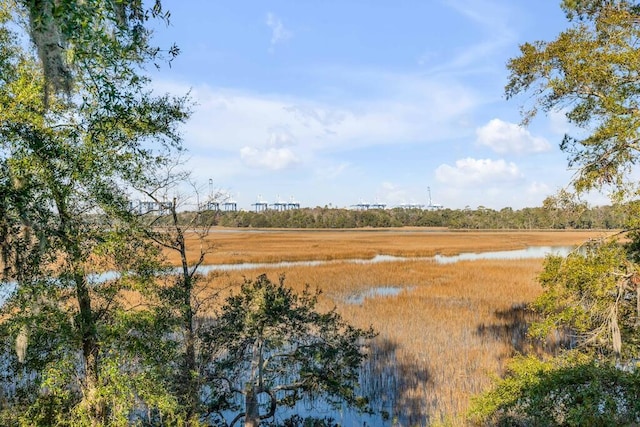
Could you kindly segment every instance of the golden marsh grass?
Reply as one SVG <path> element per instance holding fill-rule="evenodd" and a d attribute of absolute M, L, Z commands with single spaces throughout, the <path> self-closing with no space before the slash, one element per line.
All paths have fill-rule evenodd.
<path fill-rule="evenodd" d="M 550 231 L 508 232 L 449 231 L 441 229 L 419 228 L 382 229 L 330 230 L 226 229 L 214 227 L 206 237 L 206 244 L 211 245 L 212 251 L 205 256 L 205 264 L 290 261 L 305 260 L 327 260 L 357 258 L 370 258 L 378 254 L 410 257 L 457 254 L 461 252 L 521 249 L 530 246 L 555 245 L 571 245 L 580 243 L 589 238 L 601 236 L 603 232 L 591 231 Z M 198 258 L 201 245 L 198 235 L 186 234 L 190 260 Z M 177 264 L 178 261 L 174 253 L 168 253 L 169 260 Z"/>
<path fill-rule="evenodd" d="M 349 321 L 361 327 L 373 326 L 379 333 L 376 351 L 366 368 L 371 388 L 376 388 L 379 400 L 390 399 L 394 402 L 391 416 L 400 418 L 404 425 L 426 425 L 439 421 L 464 426 L 464 416 L 470 397 L 486 389 L 490 384 L 492 376 L 501 374 L 506 360 L 522 349 L 525 327 L 522 308 L 542 292 L 536 278 L 542 266 L 542 259 L 488 260 L 440 264 L 426 260 L 411 260 L 366 264 L 343 262 L 319 265 L 226 272 L 210 275 L 204 283 L 207 291 L 222 290 L 265 272 L 274 280 L 285 273 L 287 285 L 299 291 L 307 284 L 322 290 L 321 309 L 335 307 Z M 399 231 L 298 231 L 210 233 L 209 237 L 217 248 L 206 258 L 205 263 L 271 262 L 298 260 L 369 258 L 380 254 L 413 257 L 513 249 L 535 246 L 579 244 L 590 238 L 604 236 L 600 232 L 462 232 L 403 230 Z M 395 287 L 403 289 L 395 295 L 364 298 L 354 304 L 347 298 L 380 287 Z"/>

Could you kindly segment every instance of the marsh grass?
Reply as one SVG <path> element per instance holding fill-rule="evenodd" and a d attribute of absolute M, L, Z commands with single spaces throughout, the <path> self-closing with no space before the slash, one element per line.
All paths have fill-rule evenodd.
<path fill-rule="evenodd" d="M 525 307 L 542 291 L 536 279 L 542 267 L 542 259 L 468 261 L 451 264 L 438 264 L 432 261 L 403 261 L 372 264 L 336 263 L 324 265 L 226 272 L 209 276 L 202 284 L 202 292 L 219 293 L 219 302 L 246 278 L 253 278 L 264 271 L 274 281 L 283 273 L 288 286 L 300 291 L 308 284 L 323 291 L 319 306 L 323 311 L 334 307 L 350 322 L 361 327 L 372 326 L 380 333 L 370 351 L 370 357 L 363 369 L 363 388 L 370 391 L 374 409 L 385 412 L 400 425 L 426 425 L 436 423 L 465 425 L 464 415 L 471 396 L 486 389 L 494 377 L 502 374 L 507 360 L 517 353 L 546 351 L 544 343 L 530 343 L 526 338 L 527 325 L 533 316 Z M 403 256 L 432 256 L 436 253 L 446 254 L 513 249 L 539 245 L 572 245 L 601 234 L 594 232 L 559 233 L 555 232 L 509 233 L 377 232 L 345 232 L 221 233 L 212 235 L 218 249 L 206 262 L 275 262 L 287 260 L 338 259 L 374 256 L 380 254 Z M 350 303 L 349 297 L 373 288 L 390 286 L 404 288 L 398 295 L 363 298 L 361 304 Z"/>
<path fill-rule="evenodd" d="M 531 246 L 556 245 L 561 246 L 577 244 L 603 233 L 595 231 L 538 231 L 520 232 L 444 231 L 440 229 L 419 228 L 385 229 L 365 229 L 338 231 L 328 230 L 257 230 L 219 229 L 215 228 L 210 231 L 205 243 L 213 248 L 205 257 L 204 264 L 214 264 L 316 260 L 328 260 L 358 258 L 371 258 L 378 254 L 411 257 L 457 254 L 463 252 L 481 252 L 485 251 L 521 249 Z M 201 243 L 197 234 L 187 235 L 188 258 L 198 259 Z M 168 260 L 176 265 L 179 261 L 174 254 L 167 253 Z"/>
<path fill-rule="evenodd" d="M 369 265 L 341 264 L 293 268 L 287 271 L 266 271 L 275 278 L 284 272 L 288 286 L 301 290 L 303 284 L 308 283 L 323 290 L 323 309 L 334 307 L 349 321 L 361 327 L 371 325 L 380 333 L 376 343 L 377 353 L 366 368 L 369 373 L 379 372 L 380 378 L 369 379 L 374 383 L 393 384 L 394 396 L 383 396 L 386 392 L 380 387 L 374 388 L 374 401 L 388 402 L 393 398 L 392 414 L 410 425 L 424 425 L 434 421 L 456 420 L 466 410 L 469 397 L 486 389 L 492 376 L 500 374 L 507 359 L 517 351 L 529 351 L 525 342 L 527 315 L 523 307 L 540 293 L 540 288 L 535 279 L 541 267 L 541 259 L 515 261 L 480 261 L 443 265 L 430 262 L 397 262 Z M 372 287 L 391 285 L 407 289 L 396 296 L 365 298 L 361 304 L 347 304 L 348 296 Z M 216 288 L 228 281 L 241 281 L 241 274 L 217 278 L 211 285 Z"/>

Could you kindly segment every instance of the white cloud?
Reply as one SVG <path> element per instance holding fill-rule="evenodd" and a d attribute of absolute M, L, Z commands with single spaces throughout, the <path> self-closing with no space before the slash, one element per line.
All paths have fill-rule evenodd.
<path fill-rule="evenodd" d="M 271 170 L 281 170 L 296 164 L 299 163 L 299 160 L 293 151 L 288 148 L 277 148 L 273 147 L 264 149 L 251 147 L 243 147 L 240 151 L 241 158 L 248 166 L 263 168 Z"/>
<path fill-rule="evenodd" d="M 230 182 L 243 171 L 243 165 L 242 161 L 236 154 L 232 156 L 228 155 L 223 156 L 219 155 L 212 156 L 202 155 L 193 156 L 188 159 L 188 165 L 193 174 L 194 179 L 201 182 L 207 182 L 209 178 L 214 180 L 218 186 L 218 179 L 223 179 Z"/>
<path fill-rule="evenodd" d="M 523 176 L 517 166 L 512 162 L 508 163 L 501 159 L 500 160 L 482 159 L 464 158 L 456 161 L 455 166 L 451 166 L 446 164 L 440 165 L 435 172 L 436 179 L 440 182 L 448 185 L 464 187 L 470 185 L 501 183 L 513 182 L 521 180 Z"/>
<path fill-rule="evenodd" d="M 562 135 L 570 133 L 572 127 L 568 120 L 566 116 L 566 111 L 562 110 L 553 110 L 546 113 L 549 120 L 549 128 L 553 133 L 558 135 Z"/>
<path fill-rule="evenodd" d="M 308 105 L 293 105 L 285 108 L 285 110 L 294 114 L 297 120 L 298 120 L 306 127 L 312 126 L 315 122 L 323 126 L 328 129 L 332 126 L 339 124 L 346 118 L 342 112 L 329 110 L 318 108 Z"/>
<path fill-rule="evenodd" d="M 351 69 L 342 71 L 336 79 L 345 84 L 356 82 L 366 95 L 360 98 L 329 97 L 321 100 L 284 94 L 258 92 L 197 85 L 191 88 L 174 82 L 154 81 L 159 91 L 181 94 L 191 90 L 191 96 L 196 103 L 193 115 L 183 128 L 185 146 L 194 158 L 194 172 L 205 180 L 212 176 L 215 181 L 239 188 L 244 177 L 270 176 L 264 172 L 295 169 L 297 176 L 309 176 L 309 185 L 332 185 L 339 180 L 349 180 L 339 185 L 345 189 L 357 186 L 357 158 L 345 159 L 345 152 L 361 152 L 379 146 L 413 145 L 424 149 L 433 143 L 436 151 L 442 141 L 471 137 L 474 129 L 472 125 L 461 125 L 479 104 L 475 91 L 453 81 L 425 76 Z M 398 189 L 374 190 L 370 188 L 359 192 L 371 198 L 376 195 L 390 204 L 415 202 L 412 190 L 406 190 L 401 183 Z M 354 196 L 344 195 L 345 204 L 355 203 Z M 424 196 L 416 202 L 424 203 Z M 334 196 L 324 196 L 328 201 Z"/>
<path fill-rule="evenodd" d="M 551 146 L 545 138 L 533 136 L 528 130 L 517 124 L 506 122 L 496 118 L 491 120 L 485 125 L 476 130 L 477 144 L 488 147 L 499 154 L 510 153 L 522 154 L 525 153 L 535 153 L 549 151 Z"/>
<path fill-rule="evenodd" d="M 272 128 L 268 130 L 268 138 L 266 142 L 263 146 L 245 146 L 240 149 L 240 157 L 245 164 L 252 167 L 257 167 L 272 170 L 281 170 L 301 162 L 294 152 L 297 142 L 295 138 L 286 126 L 281 126 Z"/>
<path fill-rule="evenodd" d="M 549 130 L 556 135 L 563 136 L 568 134 L 576 138 L 585 138 L 589 135 L 588 129 L 583 129 L 578 127 L 574 124 L 570 123 L 566 115 L 569 110 L 564 109 L 562 110 L 553 110 L 547 113 Z"/>
<path fill-rule="evenodd" d="M 548 195 L 552 192 L 549 186 L 545 183 L 534 181 L 529 186 L 526 193 L 532 196 L 536 196 L 543 197 Z"/>
<path fill-rule="evenodd" d="M 449 0 L 446 4 L 450 7 L 456 10 L 472 22 L 493 33 L 511 33 L 509 22 L 510 16 L 510 10 L 502 4 L 499 5 L 492 1 L 474 0 Z"/>
<path fill-rule="evenodd" d="M 276 45 L 289 39 L 293 36 L 293 33 L 289 30 L 285 28 L 281 20 L 274 13 L 268 12 L 266 19 L 266 25 L 271 29 L 270 50 L 272 51 Z"/>
<path fill-rule="evenodd" d="M 267 144 L 269 146 L 278 148 L 288 146 L 292 146 L 296 144 L 296 139 L 287 126 L 276 126 L 276 127 L 269 129 L 269 134 Z"/>

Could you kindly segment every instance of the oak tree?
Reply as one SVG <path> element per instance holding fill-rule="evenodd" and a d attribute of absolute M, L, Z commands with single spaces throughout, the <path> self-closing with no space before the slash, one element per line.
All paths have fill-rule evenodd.
<path fill-rule="evenodd" d="M 246 279 L 238 293 L 229 297 L 210 326 L 209 333 L 203 332 L 203 356 L 209 357 L 205 374 L 211 384 L 218 384 L 208 397 L 210 411 L 219 413 L 236 410 L 237 414 L 229 424 L 233 425 L 244 418 L 244 426 L 257 427 L 263 420 L 273 417 L 280 406 L 292 408 L 302 399 L 324 399 L 327 405 L 340 405 L 344 403 L 364 410 L 367 401 L 356 393 L 360 364 L 365 359 L 364 344 L 375 335 L 371 329 L 363 330 L 347 324 L 335 310 L 322 313 L 316 309 L 319 293 L 305 289 L 300 295 L 285 286 L 283 275 L 276 284 L 263 273 L 254 280 Z M 233 404 L 240 401 L 239 409 Z"/>
<path fill-rule="evenodd" d="M 636 194 L 638 185 L 630 173 L 638 158 L 640 135 L 640 49 L 636 46 L 640 35 L 640 10 L 637 3 L 629 0 L 566 0 L 562 4 L 571 25 L 554 40 L 529 42 L 520 46 L 520 55 L 508 61 L 509 80 L 505 90 L 508 99 L 526 93 L 531 103 L 524 105 L 524 122 L 528 122 L 540 111 L 561 111 L 577 129 L 574 135 L 565 135 L 561 147 L 569 156 L 569 166 L 576 168 L 575 186 L 578 191 L 611 186 L 619 196 Z"/>
<path fill-rule="evenodd" d="M 46 102 L 50 93 L 71 95 L 77 78 L 83 74 L 88 74 L 99 81 L 106 68 L 97 65 L 112 67 L 144 57 L 148 60 L 166 59 L 170 60 L 178 54 L 178 48 L 174 45 L 164 50 L 150 43 L 152 32 L 150 28 L 151 20 L 160 19 L 168 22 L 171 13 L 163 9 L 161 0 L 154 0 L 150 6 L 140 0 L 93 0 L 89 1 L 77 0 L 11 0 L 13 7 L 22 11 L 22 18 L 37 54 L 44 76 L 43 95 Z"/>
<path fill-rule="evenodd" d="M 8 289 L 2 309 L 2 337 L 5 343 L 15 339 L 17 352 L 6 354 L 7 374 L 19 379 L 2 387 L 8 405 L 1 408 L 4 424 L 33 423 L 41 425 L 125 424 L 143 408 L 164 413 L 175 410 L 174 398 L 163 389 L 162 352 L 149 347 L 150 337 L 162 334 L 148 309 L 133 310 L 122 297 L 128 292 L 145 292 L 153 282 L 154 248 L 145 243 L 128 210 L 127 187 L 146 180 L 147 172 L 166 161 L 170 154 L 181 149 L 177 127 L 188 115 L 186 99 L 154 94 L 149 88 L 149 81 L 139 70 L 153 53 L 144 49 L 128 49 L 131 34 L 118 31 L 118 27 L 101 25 L 104 16 L 90 14 L 100 2 L 44 2 L 4 2 L 0 7 L 0 156 L 2 212 L 0 219 L 0 241 L 3 269 L 3 288 Z M 34 53 L 20 44 L 20 21 L 34 23 L 32 6 L 43 7 L 69 31 L 69 46 L 93 47 L 72 59 L 83 66 L 73 69 L 68 89 L 72 96 L 59 96 L 55 92 L 43 97 L 49 83 Z M 79 6 L 73 22 L 58 13 L 58 6 L 72 7 Z M 75 25 L 92 28 L 91 37 L 71 43 L 75 37 L 85 37 L 87 33 L 72 31 Z M 67 50 L 67 60 L 80 51 Z M 114 274 L 100 276 L 110 269 Z"/>

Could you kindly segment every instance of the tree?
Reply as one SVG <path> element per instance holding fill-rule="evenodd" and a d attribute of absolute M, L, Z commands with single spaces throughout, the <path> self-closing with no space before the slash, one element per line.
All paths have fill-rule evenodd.
<path fill-rule="evenodd" d="M 526 357 L 520 356 L 509 362 L 507 377 L 498 383 L 496 388 L 475 399 L 472 403 L 470 417 L 476 425 L 497 426 L 579 426 L 636 425 L 640 420 L 640 402 L 637 398 L 640 392 L 640 371 L 624 371 L 613 365 L 599 363 L 588 357 L 575 354 L 570 357 L 542 361 L 532 356 Z"/>
<path fill-rule="evenodd" d="M 631 172 L 640 152 L 640 48 L 636 45 L 640 35 L 640 6 L 637 2 L 625 0 L 563 0 L 562 7 L 572 25 L 552 42 L 525 43 L 520 47 L 521 55 L 507 63 L 511 74 L 505 90 L 508 98 L 523 93 L 533 94 L 533 105 L 525 109 L 525 123 L 536 115 L 539 108 L 545 111 L 564 109 L 568 120 L 582 130 L 580 137 L 565 136 L 560 147 L 570 155 L 569 164 L 577 168 L 574 184 L 577 192 L 611 186 L 615 191 L 614 202 L 638 196 L 639 185 Z M 552 305 L 560 305 L 565 297 L 577 304 L 585 299 L 596 305 L 614 296 L 621 301 L 628 300 L 627 289 L 637 294 L 637 288 L 627 283 L 634 276 L 636 268 L 630 253 L 614 242 L 588 249 L 587 257 L 576 255 L 565 262 L 549 259 L 541 280 L 548 290 L 547 295 Z M 590 269 L 581 276 L 576 264 L 590 265 L 595 269 L 594 258 L 602 262 L 599 272 Z M 637 211 L 630 215 L 630 228 L 637 222 Z M 569 197 L 562 191 L 557 199 L 547 199 L 561 202 Z M 625 208 L 638 208 L 637 203 L 628 203 Z M 552 315 L 548 307 L 543 309 L 543 314 Z M 630 235 L 632 242 L 638 237 L 635 233 Z M 614 352 L 619 353 L 619 346 L 614 344 Z M 585 327 L 599 328 L 595 323 Z"/>
<path fill-rule="evenodd" d="M 238 294 L 229 297 L 207 333 L 203 334 L 203 356 L 209 356 L 206 376 L 218 386 L 218 393 L 212 396 L 209 403 L 213 412 L 233 409 L 234 394 L 242 396 L 243 408 L 231 422 L 231 426 L 243 418 L 246 426 L 258 426 L 262 420 L 272 417 L 279 406 L 293 407 L 303 398 L 324 398 L 329 405 L 348 404 L 363 409 L 367 401 L 356 394 L 359 367 L 365 356 L 363 346 L 365 341 L 374 337 L 372 329 L 362 330 L 348 325 L 335 310 L 324 313 L 315 311 L 319 292 L 312 293 L 308 288 L 298 295 L 284 285 L 284 275 L 275 284 L 264 274 L 253 280 L 245 280 Z"/>
<path fill-rule="evenodd" d="M 170 320 L 167 329 L 174 337 L 176 367 L 170 382 L 185 415 L 185 426 L 196 425 L 201 412 L 201 404 L 200 393 L 204 384 L 198 358 L 200 340 L 198 323 L 206 310 L 212 308 L 209 304 L 218 294 L 204 291 L 203 287 L 198 285 L 202 278 L 198 271 L 205 258 L 206 254 L 212 250 L 211 244 L 205 240 L 212 226 L 204 222 L 201 208 L 219 200 L 222 194 L 209 194 L 207 199 L 201 205 L 196 185 L 190 182 L 188 173 L 174 170 L 174 166 L 179 166 L 181 162 L 177 161 L 165 173 L 157 174 L 148 187 L 136 189 L 160 208 L 159 212 L 145 213 L 139 217 L 148 238 L 157 245 L 159 250 L 169 251 L 177 255 L 180 263 L 179 272 L 166 275 L 166 282 L 159 291 L 159 296 L 164 305 L 164 309 Z M 171 201 L 167 201 L 167 192 L 172 191 L 177 193 L 179 184 L 190 183 L 196 193 L 196 212 L 178 212 L 189 199 L 175 196 Z M 188 237 L 195 237 L 199 246 L 194 258 L 191 256 Z"/>
<path fill-rule="evenodd" d="M 7 369 L 21 379 L 17 384 L 3 388 L 12 404 L 3 408 L 9 423 L 25 422 L 43 425 L 123 424 L 144 407 L 150 412 L 175 410 L 172 396 L 163 389 L 162 350 L 148 347 L 150 334 L 157 338 L 159 332 L 149 310 L 132 310 L 122 298 L 125 292 L 146 292 L 153 282 L 154 252 L 144 241 L 128 210 L 127 187 L 146 180 L 146 171 L 164 163 L 169 153 L 181 148 L 176 126 L 189 116 L 185 99 L 154 95 L 148 88 L 148 81 L 138 70 L 150 58 L 147 49 L 126 49 L 128 35 L 100 24 L 103 16 L 89 14 L 96 2 L 24 2 L 29 6 L 51 7 L 53 17 L 71 26 L 72 22 L 58 13 L 57 5 L 79 6 L 74 25 L 85 25 L 100 30 L 82 42 L 95 48 L 74 58 L 84 65 L 72 73 L 71 97 L 42 96 L 48 83 L 33 55 L 18 44 L 17 25 L 11 19 L 27 14 L 33 20 L 32 10 L 7 1 L 0 6 L 0 92 L 0 155 L 2 212 L 0 238 L 4 278 L 16 289 L 2 307 L 2 340 L 19 342 L 18 355 L 5 355 L 10 364 Z M 112 269 L 120 273 L 100 278 L 99 273 Z"/>
<path fill-rule="evenodd" d="M 637 321 L 640 317 L 640 302 L 638 288 L 640 281 L 636 266 L 627 256 L 628 252 L 625 246 L 614 240 L 589 242 L 565 258 L 557 256 L 551 256 L 546 259 L 543 271 L 539 278 L 544 291 L 533 305 L 534 309 L 542 315 L 542 320 L 534 325 L 531 331 L 532 335 L 539 338 L 544 338 L 557 329 L 567 328 L 577 347 L 584 351 L 594 351 L 598 356 L 624 364 L 636 359 L 640 356 Z"/>
<path fill-rule="evenodd" d="M 525 108 L 525 124 L 540 110 L 546 111 L 559 110 L 566 112 L 567 119 L 581 130 L 581 136 L 565 135 L 561 148 L 569 154 L 569 165 L 577 168 L 575 187 L 579 192 L 611 184 L 620 196 L 625 193 L 633 195 L 638 189 L 628 173 L 637 158 L 640 123 L 640 78 L 637 65 L 640 60 L 640 51 L 636 44 L 640 31 L 638 5 L 628 0 L 602 1 L 563 1 L 563 7 L 572 25 L 552 42 L 525 43 L 520 47 L 521 55 L 509 61 L 510 78 L 506 90 L 507 97 L 511 98 L 521 93 L 533 94 L 533 105 Z"/>
<path fill-rule="evenodd" d="M 547 213 L 551 224 L 551 228 L 575 228 L 579 223 L 579 219 L 587 209 L 587 204 L 581 201 L 572 193 L 562 188 L 556 195 L 550 196 L 544 199 L 542 207 Z"/>
<path fill-rule="evenodd" d="M 509 363 L 506 377 L 473 402 L 469 416 L 479 425 L 634 425 L 640 421 L 640 406 L 636 397 L 640 389 L 640 372 L 637 365 L 640 349 L 639 329 L 640 307 L 639 277 L 636 264 L 629 256 L 629 246 L 614 240 L 590 241 L 566 257 L 548 256 L 539 279 L 544 291 L 531 307 L 542 317 L 529 328 L 529 335 L 543 341 L 551 335 L 561 336 L 567 345 L 557 356 L 539 360 L 536 356 L 517 357 Z"/>

